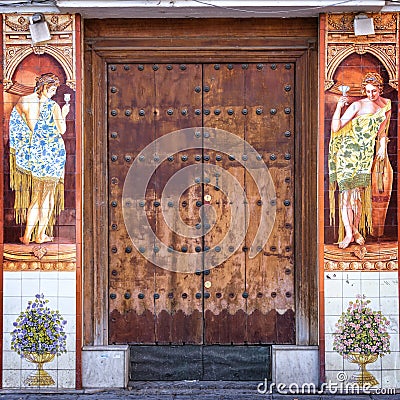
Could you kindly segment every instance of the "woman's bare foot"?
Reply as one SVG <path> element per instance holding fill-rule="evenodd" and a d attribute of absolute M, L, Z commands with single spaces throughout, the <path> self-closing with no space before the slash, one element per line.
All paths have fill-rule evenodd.
<path fill-rule="evenodd" d="M 354 233 L 354 241 L 358 244 L 362 246 L 365 244 L 365 240 L 363 236 L 357 231 L 355 232 Z"/>
<path fill-rule="evenodd" d="M 39 244 L 47 242 L 52 242 L 54 238 L 44 234 L 40 238 L 36 238 L 35 241 L 38 245 Z"/>
<path fill-rule="evenodd" d="M 24 244 L 25 245 L 29 245 L 30 241 L 30 240 L 25 238 L 25 236 L 19 238 L 20 242 Z"/>
<path fill-rule="evenodd" d="M 339 248 L 343 249 L 347 248 L 352 241 L 353 241 L 353 237 L 346 236 L 343 240 L 344 241 L 339 242 L 338 245 Z"/>

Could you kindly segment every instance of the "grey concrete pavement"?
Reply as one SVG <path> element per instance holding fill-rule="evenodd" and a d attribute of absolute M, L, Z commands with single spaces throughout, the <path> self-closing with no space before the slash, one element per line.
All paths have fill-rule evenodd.
<path fill-rule="evenodd" d="M 185 381 L 181 382 L 134 382 L 130 388 L 126 390 L 64 390 L 56 391 L 48 389 L 42 389 L 40 393 L 36 389 L 24 390 L 0 390 L 0 399 L 9 400 L 120 400 L 128 399 L 159 400 L 255 400 L 261 399 L 266 400 L 400 400 L 400 393 L 394 394 L 334 394 L 295 394 L 259 393 L 257 387 L 259 383 L 255 382 L 192 382 Z"/>

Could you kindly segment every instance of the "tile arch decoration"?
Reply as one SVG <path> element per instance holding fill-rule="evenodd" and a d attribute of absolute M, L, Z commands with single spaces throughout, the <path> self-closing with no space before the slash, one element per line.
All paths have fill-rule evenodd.
<path fill-rule="evenodd" d="M 48 69 L 52 69 L 55 74 L 61 79 L 62 83 L 70 93 L 74 91 L 67 84 L 67 74 L 62 64 L 58 60 L 48 53 L 44 53 L 39 55 L 32 52 L 22 59 L 19 63 L 12 76 L 11 75 L 12 84 L 9 88 L 5 88 L 5 96 L 8 97 L 13 95 L 17 96 L 29 94 L 33 92 L 36 78 L 40 73 L 39 69 L 42 71 L 43 67 L 38 65 L 38 59 L 41 65 L 45 64 Z M 7 106 L 5 111 L 7 111 Z"/>
<path fill-rule="evenodd" d="M 14 83 L 12 80 L 12 76 L 14 75 L 15 71 L 20 64 L 25 58 L 31 54 L 42 54 L 46 53 L 54 57 L 63 67 L 67 77 L 66 84 L 75 90 L 75 82 L 73 69 L 69 59 L 65 54 L 65 52 L 53 46 L 48 45 L 46 46 L 36 46 L 29 48 L 22 48 L 17 51 L 11 50 L 13 51 L 8 50 L 6 57 L 9 58 L 9 63 L 6 64 L 5 72 L 4 87 L 6 91 L 10 90 Z"/>
<path fill-rule="evenodd" d="M 329 89 L 325 89 L 326 94 L 340 95 L 343 93 L 339 90 L 339 86 L 348 82 L 352 82 L 348 92 L 347 91 L 348 96 L 357 97 L 361 97 L 361 82 L 366 70 L 380 73 L 384 80 L 383 95 L 386 96 L 393 92 L 397 92 L 397 85 L 393 86 L 390 82 L 390 71 L 384 63 L 375 55 L 369 52 L 361 53 L 352 51 L 337 65 L 332 77 L 334 83 Z M 355 68 L 361 57 L 363 61 L 363 68 Z"/>
<path fill-rule="evenodd" d="M 29 22 L 28 17 L 16 15 L 5 15 L 4 20 L 5 52 L 4 53 L 5 62 L 4 69 L 4 91 L 12 90 L 14 83 L 12 79 L 17 68 L 26 57 L 33 53 L 38 55 L 47 53 L 55 58 L 62 66 L 66 75 L 66 84 L 75 91 L 76 85 L 76 73 L 73 60 L 73 49 L 74 33 L 72 27 L 72 15 L 55 16 L 45 19 L 48 23 L 51 35 L 57 37 L 57 44 L 45 43 L 43 44 L 31 45 L 29 27 Z"/>
<path fill-rule="evenodd" d="M 376 33 L 373 37 L 367 36 L 354 36 L 354 29 L 353 25 L 354 15 L 349 13 L 344 16 L 340 15 L 329 15 L 327 18 L 329 29 L 337 35 L 332 34 L 327 43 L 327 49 L 325 59 L 326 66 L 324 87 L 326 91 L 335 85 L 334 76 L 336 70 L 348 56 L 354 53 L 361 54 L 369 53 L 376 57 L 386 68 L 389 74 L 389 85 L 398 90 L 398 69 L 399 57 L 397 45 L 399 38 L 399 34 L 396 28 L 397 24 L 397 16 L 394 14 L 373 14 L 368 16 L 374 19 L 374 24 Z M 349 39 L 355 42 L 349 43 Z"/>

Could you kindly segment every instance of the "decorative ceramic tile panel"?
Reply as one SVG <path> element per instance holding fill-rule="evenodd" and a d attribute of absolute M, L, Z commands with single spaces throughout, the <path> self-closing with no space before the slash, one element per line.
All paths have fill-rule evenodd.
<path fill-rule="evenodd" d="M 76 305 L 77 284 L 76 275 L 76 254 L 80 239 L 77 218 L 80 213 L 77 207 L 80 167 L 77 161 L 80 156 L 79 137 L 80 127 L 76 120 L 80 103 L 76 91 L 80 75 L 77 65 L 79 46 L 76 46 L 79 27 L 77 18 L 72 15 L 45 15 L 45 21 L 51 36 L 50 40 L 33 44 L 29 26 L 29 15 L 11 14 L 3 16 L 2 24 L 3 66 L 3 105 L 4 116 L 2 145 L 4 202 L 3 217 L 3 300 L 2 387 L 7 388 L 76 388 L 76 364 L 77 360 L 76 337 L 77 332 Z"/>
<path fill-rule="evenodd" d="M 324 241 L 320 248 L 321 260 L 321 290 L 324 307 L 321 317 L 325 334 L 325 353 L 321 357 L 326 382 L 369 385 L 373 388 L 399 388 L 400 367 L 398 338 L 399 322 L 397 175 L 398 156 L 398 99 L 399 33 L 397 28 L 399 17 L 397 13 L 366 15 L 374 21 L 375 34 L 359 36 L 354 35 L 354 14 L 321 15 L 321 50 L 325 61 L 321 91 L 324 119 L 320 129 L 320 150 L 323 175 L 319 175 L 320 189 L 320 218 Z"/>

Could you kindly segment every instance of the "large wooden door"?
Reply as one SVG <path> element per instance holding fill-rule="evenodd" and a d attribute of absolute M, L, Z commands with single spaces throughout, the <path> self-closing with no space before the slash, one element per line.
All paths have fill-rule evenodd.
<path fill-rule="evenodd" d="M 295 343 L 294 267 L 293 263 L 294 221 L 294 112 L 295 72 L 293 63 L 227 63 L 217 64 L 122 64 L 108 64 L 108 157 L 109 213 L 109 343 L 154 344 L 238 344 Z M 150 174 L 144 197 L 135 197 L 133 183 L 141 175 Z M 265 175 L 253 174 L 250 162 L 255 157 L 265 168 Z M 179 180 L 176 193 L 166 190 L 172 179 Z M 197 254 L 189 268 L 184 255 Z M 264 226 L 262 242 L 258 241 L 260 224 Z M 229 192 L 233 185 L 240 186 L 243 196 L 237 191 Z M 168 247 L 168 256 L 163 255 L 160 243 Z M 210 259 L 223 260 L 217 266 L 210 265 Z M 242 238 L 239 246 L 232 244 L 238 238 Z M 194 139 L 188 139 L 187 132 L 193 133 Z"/>

